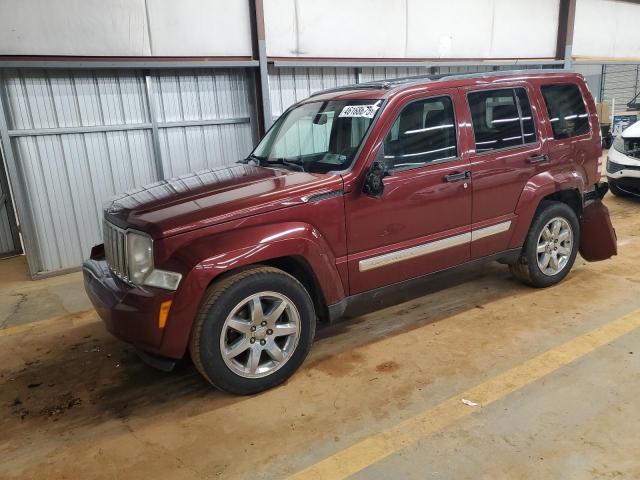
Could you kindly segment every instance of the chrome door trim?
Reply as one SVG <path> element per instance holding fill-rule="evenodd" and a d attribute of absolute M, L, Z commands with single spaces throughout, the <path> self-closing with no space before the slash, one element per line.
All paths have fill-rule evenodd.
<path fill-rule="evenodd" d="M 512 221 L 507 221 L 497 224 L 493 225 L 472 231 L 471 236 L 472 236 L 471 241 L 475 241 L 484 238 L 501 233 L 505 232 L 509 230 L 511 226 Z"/>
<path fill-rule="evenodd" d="M 358 266 L 360 272 L 364 272 L 410 259 L 433 253 L 491 236 L 508 231 L 511 226 L 512 221 L 506 221 L 501 223 L 439 240 L 422 244 L 404 249 L 391 252 L 359 261 Z"/>
<path fill-rule="evenodd" d="M 471 241 L 471 232 L 466 233 L 427 243 L 404 249 L 369 258 L 359 261 L 359 271 L 363 272 L 402 261 L 418 257 L 468 243 Z"/>

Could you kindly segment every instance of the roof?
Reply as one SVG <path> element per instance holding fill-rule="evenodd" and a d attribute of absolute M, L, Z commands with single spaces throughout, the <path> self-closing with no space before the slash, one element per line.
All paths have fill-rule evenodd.
<path fill-rule="evenodd" d="M 391 94 L 410 87 L 419 86 L 437 86 L 447 81 L 450 87 L 459 86 L 474 80 L 483 79 L 489 82 L 507 78 L 520 78 L 547 76 L 570 76 L 578 75 L 563 69 L 528 69 L 524 70 L 497 71 L 459 74 L 426 75 L 388 79 L 342 86 L 313 93 L 309 98 L 313 98 L 326 95 L 334 99 L 354 99 L 358 98 L 375 99 L 387 97 Z"/>

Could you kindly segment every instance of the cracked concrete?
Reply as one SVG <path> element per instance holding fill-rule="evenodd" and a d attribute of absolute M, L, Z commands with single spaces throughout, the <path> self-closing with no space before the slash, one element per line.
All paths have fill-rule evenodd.
<path fill-rule="evenodd" d="M 40 280 L 32 280 L 27 273 L 26 259 L 22 256 L 0 260 L 0 329 L 78 313 L 93 308 L 84 292 L 81 273 L 76 273 Z"/>

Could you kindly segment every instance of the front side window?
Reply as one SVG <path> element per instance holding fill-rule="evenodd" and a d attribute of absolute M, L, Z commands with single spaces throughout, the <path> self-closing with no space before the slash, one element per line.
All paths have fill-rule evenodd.
<path fill-rule="evenodd" d="M 476 148 L 478 153 L 518 146 L 536 141 L 535 126 L 526 90 L 522 88 L 490 90 L 470 93 L 468 98 L 472 119 Z"/>
<path fill-rule="evenodd" d="M 541 89 L 552 127 L 555 139 L 563 139 L 588 133 L 590 129 L 589 124 L 588 116 L 583 98 L 577 85 L 573 84 L 556 84 L 554 85 L 543 85 Z"/>
<path fill-rule="evenodd" d="M 382 102 L 378 100 L 345 100 L 343 101 L 319 101 L 306 103 L 293 108 L 279 118 L 248 159 L 264 166 L 278 165 L 295 170 L 315 172 L 325 172 L 345 169 L 350 166 Z"/>
<path fill-rule="evenodd" d="M 384 148 L 385 158 L 391 163 L 394 170 L 399 170 L 419 167 L 428 164 L 457 157 L 456 131 L 451 97 L 443 96 L 413 102 L 405 107 L 397 118 L 385 139 Z"/>

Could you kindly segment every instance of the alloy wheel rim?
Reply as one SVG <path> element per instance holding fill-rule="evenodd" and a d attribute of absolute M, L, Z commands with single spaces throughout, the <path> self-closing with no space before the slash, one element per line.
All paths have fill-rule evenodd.
<path fill-rule="evenodd" d="M 553 276 L 558 274 L 565 268 L 569 261 L 573 247 L 573 234 L 572 227 L 566 219 L 561 217 L 555 217 L 546 224 L 539 235 L 537 243 L 537 261 L 540 271 L 547 276 Z"/>
<path fill-rule="evenodd" d="M 237 375 L 247 378 L 261 378 L 272 374 L 286 364 L 293 354 L 299 341 L 301 326 L 300 315 L 294 303 L 286 296 L 276 292 L 265 291 L 247 297 L 237 304 L 225 320 L 220 337 L 220 351 L 225 364 Z"/>

